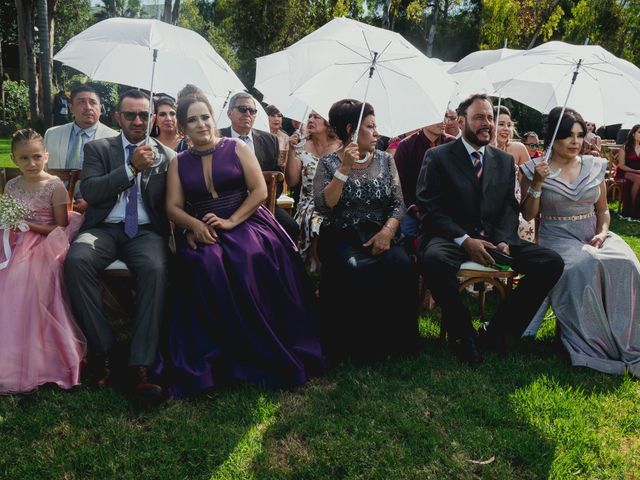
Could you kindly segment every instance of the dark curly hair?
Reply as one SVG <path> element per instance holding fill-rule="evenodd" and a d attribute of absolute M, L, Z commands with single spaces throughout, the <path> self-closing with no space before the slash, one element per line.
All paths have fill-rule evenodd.
<path fill-rule="evenodd" d="M 357 126 L 362 106 L 362 102 L 352 99 L 343 99 L 334 103 L 330 109 L 329 114 L 329 124 L 337 136 L 345 145 L 350 143 L 350 138 L 354 132 L 354 130 Z M 375 115 L 374 109 L 369 103 L 365 103 L 363 115 L 363 119 L 370 115 Z"/>
<path fill-rule="evenodd" d="M 579 124 L 583 130 L 584 135 L 587 131 L 586 124 L 583 118 L 578 112 L 571 108 L 566 108 L 560 120 L 561 106 L 553 108 L 549 113 L 545 122 L 544 137 L 544 143 L 546 147 L 552 147 L 551 142 L 556 126 L 559 120 L 560 124 L 555 140 L 561 140 L 567 138 L 571 135 L 571 131 L 575 123 Z"/>

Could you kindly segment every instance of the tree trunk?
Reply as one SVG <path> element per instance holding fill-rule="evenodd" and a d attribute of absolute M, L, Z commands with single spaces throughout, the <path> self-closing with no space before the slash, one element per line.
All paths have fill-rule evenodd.
<path fill-rule="evenodd" d="M 2 122 L 6 122 L 5 98 L 4 85 L 4 71 L 2 59 L 2 42 L 3 40 L 0 32 L 0 99 L 2 106 Z"/>
<path fill-rule="evenodd" d="M 20 55 L 20 64 L 21 78 L 27 81 L 29 94 L 31 121 L 33 125 L 39 114 L 38 105 L 36 65 L 36 56 L 34 50 L 34 42 L 33 5 L 32 0 L 16 0 L 17 18 Z"/>
<path fill-rule="evenodd" d="M 171 23 L 171 18 L 172 0 L 164 0 L 164 5 L 163 18 L 162 20 L 166 23 Z"/>
<path fill-rule="evenodd" d="M 389 29 L 390 25 L 390 9 L 392 0 L 385 0 L 385 3 L 383 9 L 382 27 L 388 29 Z"/>
<path fill-rule="evenodd" d="M 51 92 L 52 72 L 49 27 L 49 20 L 47 0 L 37 0 L 38 14 L 38 22 L 40 49 L 40 70 L 42 77 L 42 110 L 44 118 L 44 124 L 43 126 L 45 130 L 51 126 L 52 120 L 51 114 L 52 112 L 52 96 Z"/>
<path fill-rule="evenodd" d="M 432 11 L 430 26 L 428 32 L 427 38 L 426 55 L 430 58 L 432 55 L 434 40 L 437 28 L 439 5 L 440 4 L 439 0 L 435 0 L 433 3 L 433 13 Z"/>
<path fill-rule="evenodd" d="M 172 19 L 171 23 L 175 25 L 176 25 L 178 20 L 180 8 L 180 0 L 175 0 L 172 13 Z"/>

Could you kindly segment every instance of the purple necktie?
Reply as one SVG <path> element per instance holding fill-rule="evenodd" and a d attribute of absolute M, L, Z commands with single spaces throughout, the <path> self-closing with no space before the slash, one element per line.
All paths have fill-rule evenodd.
<path fill-rule="evenodd" d="M 477 151 L 472 151 L 471 154 L 472 159 L 475 172 L 478 179 L 482 176 L 483 170 L 483 166 L 481 158 L 481 153 Z"/>
<path fill-rule="evenodd" d="M 138 186 L 136 177 L 134 177 L 133 185 L 127 190 L 124 227 L 125 234 L 130 238 L 135 237 L 138 231 L 138 215 L 137 206 Z M 138 146 L 134 144 L 131 144 L 126 147 L 129 152 L 127 162 L 130 163 L 134 151 Z"/>

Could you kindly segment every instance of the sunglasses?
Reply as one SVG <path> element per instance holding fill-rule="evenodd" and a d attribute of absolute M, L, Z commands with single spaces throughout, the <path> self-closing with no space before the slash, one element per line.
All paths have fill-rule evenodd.
<path fill-rule="evenodd" d="M 541 145 L 538 143 L 532 143 L 527 145 L 531 148 L 537 148 Z"/>
<path fill-rule="evenodd" d="M 246 106 L 234 106 L 236 107 L 232 107 L 243 114 L 248 113 L 251 115 L 256 115 L 258 110 L 255 108 L 250 107 Z"/>
<path fill-rule="evenodd" d="M 164 111 L 157 114 L 157 116 L 162 118 L 163 117 L 169 116 L 170 117 L 174 117 L 176 116 L 176 112 L 172 110 L 170 111 Z"/>
<path fill-rule="evenodd" d="M 141 121 L 146 122 L 148 118 L 149 112 L 147 111 L 136 112 L 128 111 L 124 111 L 120 112 L 121 116 L 125 118 L 125 120 L 130 121 L 134 121 L 137 116 Z"/>

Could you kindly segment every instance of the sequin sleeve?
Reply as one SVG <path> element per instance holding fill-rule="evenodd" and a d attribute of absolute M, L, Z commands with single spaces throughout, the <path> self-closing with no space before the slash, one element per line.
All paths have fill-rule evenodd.
<path fill-rule="evenodd" d="M 319 160 L 313 182 L 314 207 L 316 211 L 326 216 L 331 210 L 331 208 L 327 206 L 324 195 L 324 190 L 330 182 L 336 169 L 336 163 L 334 157 L 338 158 L 336 154 L 333 154 L 323 157 Z"/>
<path fill-rule="evenodd" d="M 399 221 L 401 221 L 406 212 L 399 175 L 393 158 L 389 153 L 381 152 L 382 154 L 386 156 L 385 160 L 388 164 L 390 168 L 390 177 L 391 192 L 390 201 L 391 213 L 389 216 Z"/>

